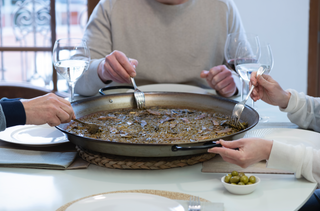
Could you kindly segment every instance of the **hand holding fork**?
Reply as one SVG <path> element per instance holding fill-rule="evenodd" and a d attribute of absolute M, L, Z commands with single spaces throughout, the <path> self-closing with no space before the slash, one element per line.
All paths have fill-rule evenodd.
<path fill-rule="evenodd" d="M 231 124 L 235 125 L 236 126 L 242 126 L 240 122 L 240 118 L 245 106 L 245 104 L 254 88 L 254 85 L 252 85 L 250 90 L 246 98 L 242 101 L 236 104 L 232 112 L 231 119 Z M 262 67 L 260 67 L 257 72 L 257 76 L 260 75 L 262 75 L 265 71 L 266 70 Z"/>

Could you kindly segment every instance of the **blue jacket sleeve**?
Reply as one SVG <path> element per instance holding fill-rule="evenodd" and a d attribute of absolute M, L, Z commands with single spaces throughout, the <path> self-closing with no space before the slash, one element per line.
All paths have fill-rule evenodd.
<path fill-rule="evenodd" d="M 1 99 L 0 104 L 0 131 L 5 129 L 5 128 L 17 125 L 24 125 L 26 122 L 26 116 L 25 111 L 23 105 L 19 99 Z"/>

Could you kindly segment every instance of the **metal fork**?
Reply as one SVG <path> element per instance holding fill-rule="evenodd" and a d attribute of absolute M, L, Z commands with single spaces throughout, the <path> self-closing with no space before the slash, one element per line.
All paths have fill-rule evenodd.
<path fill-rule="evenodd" d="M 134 87 L 134 95 L 136 102 L 138 110 L 139 109 L 144 109 L 145 107 L 145 97 L 144 93 L 137 88 L 134 78 L 131 77 L 131 80 Z"/>
<path fill-rule="evenodd" d="M 253 84 L 248 94 L 244 100 L 236 104 L 232 112 L 231 119 L 231 124 L 235 126 L 241 126 L 242 128 L 242 124 L 240 122 L 240 118 L 245 106 L 246 102 L 248 99 L 250 95 L 254 88 Z M 266 69 L 262 67 L 260 67 L 257 72 L 257 76 L 260 75 L 262 75 Z"/>
<path fill-rule="evenodd" d="M 191 196 L 189 202 L 189 204 L 188 211 L 201 211 L 201 205 L 199 196 Z"/>

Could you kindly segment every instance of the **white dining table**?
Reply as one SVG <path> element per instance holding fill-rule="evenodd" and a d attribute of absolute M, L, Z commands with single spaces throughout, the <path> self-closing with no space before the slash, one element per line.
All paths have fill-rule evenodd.
<path fill-rule="evenodd" d="M 235 195 L 228 192 L 221 183 L 220 179 L 225 174 L 221 173 L 201 173 L 202 164 L 199 163 L 194 165 L 185 167 L 162 170 L 129 170 L 111 169 L 91 164 L 87 169 L 69 170 L 51 170 L 19 168 L 0 168 L 0 211 L 52 211 L 56 210 L 67 203 L 90 195 L 114 191 L 129 190 L 138 190 L 145 189 L 171 191 L 189 194 L 198 196 L 212 202 L 223 203 L 225 211 L 243 210 L 248 211 L 267 211 L 274 210 L 289 211 L 296 210 L 302 206 L 308 199 L 317 187 L 317 183 L 312 183 L 302 178 L 297 180 L 293 174 L 258 174 L 261 180 L 261 184 L 255 192 L 247 195 Z M 290 123 L 285 114 L 280 112 L 278 108 L 266 104 L 262 102 L 258 102 L 255 106 L 261 115 L 269 116 L 268 124 L 277 123 Z"/>

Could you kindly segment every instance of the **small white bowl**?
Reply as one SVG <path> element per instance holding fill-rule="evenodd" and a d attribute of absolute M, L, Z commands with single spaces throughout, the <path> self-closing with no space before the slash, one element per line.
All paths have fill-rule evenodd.
<path fill-rule="evenodd" d="M 256 178 L 256 183 L 249 185 L 237 185 L 226 183 L 224 180 L 225 176 L 222 177 L 221 180 L 222 183 L 226 189 L 230 192 L 234 194 L 242 195 L 247 194 L 254 192 L 259 185 L 260 183 L 260 178 L 254 175 Z M 245 174 L 249 177 L 253 175 L 247 174 Z"/>

